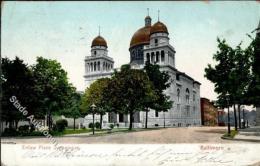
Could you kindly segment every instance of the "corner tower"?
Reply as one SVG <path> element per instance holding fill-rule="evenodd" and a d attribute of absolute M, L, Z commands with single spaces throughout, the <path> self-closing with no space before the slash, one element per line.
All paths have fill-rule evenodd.
<path fill-rule="evenodd" d="M 130 64 L 133 65 L 140 65 L 144 64 L 144 57 L 143 50 L 145 45 L 149 45 L 150 39 L 150 33 L 152 20 L 150 16 L 149 15 L 149 11 L 148 14 L 145 18 L 145 26 L 137 30 L 132 37 L 130 44 L 130 49 L 129 47 L 130 55 Z"/>
<path fill-rule="evenodd" d="M 100 32 L 99 35 L 93 39 L 91 46 L 91 52 L 90 56 L 86 56 L 85 59 L 85 75 L 84 75 L 86 87 L 88 87 L 91 83 L 97 79 L 106 77 L 110 77 L 112 73 L 114 66 L 114 59 L 108 56 L 107 43 L 105 39 L 101 36 L 100 37 Z"/>

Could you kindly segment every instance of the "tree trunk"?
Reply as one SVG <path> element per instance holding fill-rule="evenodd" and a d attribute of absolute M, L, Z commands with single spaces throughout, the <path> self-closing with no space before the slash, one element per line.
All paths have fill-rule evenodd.
<path fill-rule="evenodd" d="M 133 118 L 133 112 L 131 110 L 129 114 L 130 118 L 129 130 L 132 130 L 132 126 Z"/>
<path fill-rule="evenodd" d="M 217 126 L 219 126 L 219 112 L 217 112 Z"/>
<path fill-rule="evenodd" d="M 228 117 L 228 135 L 229 137 L 231 133 L 230 128 L 230 116 L 229 107 L 229 103 L 228 106 L 228 112 L 227 117 L 228 115 L 227 119 Z"/>
<path fill-rule="evenodd" d="M 13 121 L 11 119 L 9 122 L 9 129 L 12 129 L 13 127 Z"/>
<path fill-rule="evenodd" d="M 35 131 L 37 127 L 32 124 L 30 120 L 28 120 L 29 126 L 30 133 L 31 132 L 34 130 L 31 128 L 35 127 Z"/>
<path fill-rule="evenodd" d="M 146 113 L 145 126 L 146 130 L 147 129 L 148 117 L 148 110 L 147 108 Z"/>
<path fill-rule="evenodd" d="M 53 127 L 53 123 L 52 116 L 50 113 L 50 131 L 51 131 Z"/>
<path fill-rule="evenodd" d="M 74 116 L 73 120 L 74 120 L 73 124 L 74 126 L 73 125 L 75 131 L 75 120 L 76 118 Z"/>
<path fill-rule="evenodd" d="M 102 129 L 102 124 L 103 116 L 104 115 L 100 114 L 100 129 Z"/>
<path fill-rule="evenodd" d="M 49 110 L 47 117 L 48 130 L 50 133 L 51 129 L 51 117 L 50 112 Z"/>
<path fill-rule="evenodd" d="M 14 123 L 15 121 L 15 128 L 17 131 L 18 127 L 19 120 L 15 120 Z"/>
<path fill-rule="evenodd" d="M 238 105 L 238 119 L 239 125 L 239 129 L 241 129 L 241 116 L 240 113 L 241 115 L 240 104 L 238 104 Z"/>
<path fill-rule="evenodd" d="M 233 107 L 234 109 L 234 113 L 235 127 L 235 131 L 237 131 L 237 121 L 236 108 L 234 103 Z"/>

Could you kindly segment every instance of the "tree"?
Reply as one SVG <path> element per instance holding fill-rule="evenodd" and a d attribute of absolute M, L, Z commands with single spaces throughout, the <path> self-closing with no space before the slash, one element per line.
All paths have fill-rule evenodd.
<path fill-rule="evenodd" d="M 58 114 L 62 114 L 61 115 L 63 114 L 66 117 L 73 118 L 73 128 L 75 131 L 75 120 L 83 115 L 81 115 L 80 106 L 81 100 L 81 96 L 80 94 L 75 92 L 75 93 L 72 94 L 71 99 L 70 99 L 68 104 L 69 104 L 68 108 L 64 110 L 63 110 Z"/>
<path fill-rule="evenodd" d="M 252 68 L 251 69 L 251 74 L 249 86 L 247 95 L 248 99 L 248 104 L 252 104 L 256 107 L 260 107 L 260 68 L 260 32 L 259 28 L 260 28 L 259 26 L 257 30 L 256 28 L 257 33 L 255 39 L 254 39 L 250 36 L 248 36 L 252 39 L 253 39 L 250 45 L 252 47 L 248 47 L 248 51 L 251 52 L 252 52 L 251 61 Z M 259 25 L 260 27 L 260 24 Z"/>
<path fill-rule="evenodd" d="M 234 66 L 233 56 L 234 52 L 232 48 L 227 44 L 225 40 L 221 41 L 218 37 L 217 39 L 218 45 L 219 50 L 213 55 L 213 59 L 217 62 L 218 62 L 213 68 L 209 63 L 207 68 L 205 68 L 205 77 L 214 83 L 215 88 L 215 92 L 219 95 L 218 98 L 221 98 L 226 97 L 227 94 L 231 94 L 230 98 L 232 103 L 234 101 L 233 98 L 234 97 L 231 93 L 230 89 L 232 88 L 233 84 L 233 83 L 230 78 L 231 76 L 231 72 L 235 65 Z M 237 125 L 235 121 L 235 128 L 236 126 Z M 236 114 L 235 111 L 234 109 L 234 114 Z"/>
<path fill-rule="evenodd" d="M 250 46 L 244 50 L 241 47 L 241 43 L 234 49 L 234 53 L 233 60 L 235 65 L 233 70 L 232 70 L 230 74 L 231 76 L 230 78 L 233 83 L 233 85 L 231 88 L 233 96 L 234 104 L 234 105 L 237 104 L 238 106 L 238 121 L 239 127 L 241 130 L 241 114 L 240 107 L 241 105 L 246 103 L 247 98 L 246 96 L 248 88 L 250 77 L 250 69 L 251 65 L 250 62 L 250 58 L 252 54 L 252 50 L 251 50 Z"/>
<path fill-rule="evenodd" d="M 156 96 L 155 98 L 145 100 L 145 109 L 146 115 L 145 128 L 147 128 L 148 116 L 148 114 L 149 108 L 157 111 L 161 111 L 165 112 L 166 111 L 172 107 L 172 103 L 169 99 L 169 97 L 164 94 L 164 90 L 165 90 L 169 87 L 170 87 L 171 82 L 169 81 L 170 77 L 168 73 L 164 71 L 160 71 L 160 66 L 156 64 L 155 65 L 151 64 L 148 62 L 146 62 L 144 69 L 149 78 L 149 79 L 152 83 Z"/>
<path fill-rule="evenodd" d="M 157 101 L 156 105 L 155 106 L 155 110 L 158 111 L 162 111 L 164 114 L 164 129 L 165 127 L 165 112 L 166 112 L 171 108 L 172 108 L 173 101 L 170 100 L 170 97 L 164 94 L 160 95 L 158 100 Z"/>
<path fill-rule="evenodd" d="M 104 96 L 104 89 L 108 86 L 109 78 L 101 78 L 92 83 L 89 88 L 87 88 L 82 98 L 81 110 L 83 114 L 90 114 L 90 113 L 94 114 L 91 109 L 91 105 L 94 104 L 96 105 L 95 112 L 96 113 L 100 115 L 100 129 L 102 129 L 102 126 L 103 116 L 109 109 L 108 105 L 107 100 Z"/>
<path fill-rule="evenodd" d="M 17 129 L 18 122 L 22 119 L 26 120 L 26 117 L 22 115 L 22 113 L 17 110 L 10 101 L 11 96 L 15 96 L 16 100 L 18 100 L 20 104 L 24 107 L 30 108 L 26 110 L 31 114 L 32 114 L 34 110 L 32 109 L 32 87 L 34 83 L 33 82 L 32 72 L 28 66 L 22 60 L 17 57 L 13 60 L 9 60 L 8 58 L 3 58 L 1 64 L 2 62 L 2 73 L 1 80 L 3 93 L 2 100 L 2 106 L 3 110 L 1 112 L 1 116 L 5 121 L 9 123 L 9 128 L 13 128 L 14 127 Z M 15 121 L 15 126 L 12 125 Z"/>
<path fill-rule="evenodd" d="M 135 69 L 131 69 L 130 65 L 124 65 L 122 66 L 121 67 L 121 71 L 117 72 L 115 72 L 110 81 L 106 89 L 107 94 L 110 99 L 111 107 L 115 110 L 120 113 L 129 114 L 130 117 L 129 130 L 132 130 L 133 116 L 134 113 L 144 109 L 144 104 L 143 104 L 146 99 L 155 95 L 153 89 L 152 90 L 152 85 L 147 75 L 143 70 Z"/>
<path fill-rule="evenodd" d="M 218 43 L 218 47 L 219 49 L 215 55 L 214 53 L 213 59 L 218 62 L 213 68 L 210 64 L 205 70 L 205 77 L 214 83 L 215 87 L 215 92 L 217 92 L 219 96 L 218 97 L 218 102 L 216 103 L 229 107 L 226 102 L 226 95 L 230 93 L 230 104 L 232 104 L 234 109 L 235 129 L 237 131 L 237 121 L 236 108 L 236 104 L 238 105 L 239 119 L 239 126 L 241 129 L 240 109 L 240 105 L 245 104 L 247 99 L 247 93 L 250 77 L 248 73 L 250 73 L 250 59 L 252 52 L 250 46 L 243 50 L 241 47 L 241 43 L 234 49 L 229 46 L 224 40 L 217 39 Z"/>
<path fill-rule="evenodd" d="M 54 60 L 50 60 L 39 57 L 37 59 L 37 64 L 32 66 L 28 66 L 20 59 L 16 56 L 15 60 L 10 60 L 7 58 L 2 58 L 2 70 L 1 81 L 3 89 L 3 96 L 2 101 L 4 110 L 1 114 L 6 122 L 9 122 L 9 127 L 13 128 L 13 122 L 15 122 L 16 129 L 20 119 L 28 120 L 27 117 L 23 116 L 12 104 L 9 100 L 14 95 L 19 102 L 21 106 L 26 107 L 29 115 L 34 115 L 34 118 L 43 118 L 48 112 L 48 124 L 51 129 L 51 113 L 58 113 L 59 110 L 64 110 L 68 106 L 68 102 L 71 95 L 75 92 L 75 88 L 70 84 L 68 82 L 67 74 L 61 67 L 60 63 Z"/>
<path fill-rule="evenodd" d="M 60 63 L 55 60 L 46 59 L 42 57 L 38 57 L 37 59 L 37 63 L 36 64 L 32 66 L 34 80 L 35 82 L 34 90 L 35 94 L 35 98 L 37 99 L 38 103 L 37 102 L 38 107 L 37 108 L 39 113 L 41 113 L 41 116 L 48 115 L 47 122 L 48 126 L 50 131 L 52 127 L 52 120 L 51 115 L 54 114 L 60 110 L 64 110 L 68 105 L 67 104 L 71 95 L 73 92 L 75 88 L 68 81 L 67 75 L 66 71 L 62 68 Z"/>

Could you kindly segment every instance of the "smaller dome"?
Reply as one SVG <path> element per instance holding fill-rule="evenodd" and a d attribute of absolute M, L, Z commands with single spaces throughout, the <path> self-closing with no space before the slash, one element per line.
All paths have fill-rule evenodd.
<path fill-rule="evenodd" d="M 149 15 L 144 18 L 146 19 L 151 19 L 151 17 Z"/>
<path fill-rule="evenodd" d="M 162 22 L 158 21 L 158 22 L 154 24 L 151 28 L 151 32 L 150 33 L 151 35 L 155 33 L 161 32 L 166 33 L 168 34 L 168 30 L 166 26 L 166 24 L 165 26 Z"/>
<path fill-rule="evenodd" d="M 107 48 L 107 44 L 104 38 L 100 36 L 98 36 L 95 38 L 94 39 L 92 42 L 92 43 L 91 47 L 96 46 L 103 46 Z"/>

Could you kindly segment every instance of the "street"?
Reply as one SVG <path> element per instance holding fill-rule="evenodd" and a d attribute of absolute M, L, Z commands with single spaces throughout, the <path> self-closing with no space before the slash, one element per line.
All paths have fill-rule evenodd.
<path fill-rule="evenodd" d="M 108 134 L 99 136 L 90 136 L 82 135 L 74 136 L 54 137 L 58 142 L 64 144 L 68 143 L 77 144 L 137 144 L 155 144 L 188 143 L 239 143 L 238 141 L 224 140 L 220 138 L 226 131 L 226 127 L 184 127 L 182 128 L 168 128 L 156 130 L 151 130 L 135 132 L 129 132 Z M 42 137 L 33 137 L 35 138 L 29 137 L 31 138 L 2 138 L 1 142 L 11 142 L 19 144 L 22 143 L 26 144 L 43 143 L 49 144 L 50 140 L 46 138 Z"/>

